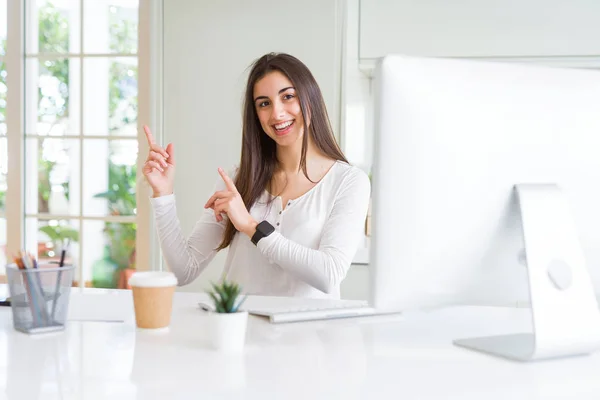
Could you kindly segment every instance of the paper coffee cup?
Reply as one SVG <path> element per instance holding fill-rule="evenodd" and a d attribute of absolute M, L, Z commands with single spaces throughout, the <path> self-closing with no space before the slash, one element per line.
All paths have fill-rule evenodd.
<path fill-rule="evenodd" d="M 132 288 L 134 307 L 137 327 L 145 329 L 156 329 L 168 327 L 170 323 L 172 308 L 173 293 L 177 284 L 177 278 L 171 272 L 135 272 L 129 280 L 129 284 Z"/>

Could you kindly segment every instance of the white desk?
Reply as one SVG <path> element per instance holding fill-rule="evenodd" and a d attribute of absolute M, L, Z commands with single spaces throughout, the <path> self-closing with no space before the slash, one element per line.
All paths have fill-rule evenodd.
<path fill-rule="evenodd" d="M 273 325 L 258 317 L 250 317 L 246 349 L 241 356 L 227 356 L 207 349 L 203 339 L 205 317 L 196 305 L 199 300 L 207 300 L 203 294 L 176 293 L 171 329 L 162 335 L 136 331 L 130 291 L 86 290 L 84 294 L 74 293 L 72 299 L 72 318 L 80 316 L 100 299 L 115 314 L 126 317 L 126 323 L 94 322 L 70 322 L 65 332 L 43 336 L 29 336 L 13 330 L 9 307 L 0 307 L 0 399 L 87 399 L 348 399 L 389 399 L 567 399 L 600 398 L 600 354 L 590 356 L 528 364 L 507 361 L 451 346 L 451 340 L 455 338 L 529 330 L 529 319 L 526 309 L 511 309 L 466 307 L 407 314 L 402 317 L 377 317 L 280 325 Z M 270 301 L 263 298 L 255 298 L 248 301 Z"/>

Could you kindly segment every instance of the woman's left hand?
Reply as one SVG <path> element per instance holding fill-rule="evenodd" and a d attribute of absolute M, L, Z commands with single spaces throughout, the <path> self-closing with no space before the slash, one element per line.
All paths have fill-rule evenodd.
<path fill-rule="evenodd" d="M 248 235 L 250 238 L 254 234 L 258 223 L 249 213 L 232 179 L 227 175 L 223 169 L 219 168 L 218 171 L 226 186 L 226 190 L 215 192 L 206 203 L 204 208 L 210 208 L 214 210 L 216 220 L 220 223 L 223 219 L 222 213 L 226 214 L 237 230 Z"/>

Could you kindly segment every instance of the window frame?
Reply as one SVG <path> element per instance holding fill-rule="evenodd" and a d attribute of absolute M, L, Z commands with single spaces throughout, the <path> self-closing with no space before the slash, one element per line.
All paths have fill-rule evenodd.
<path fill-rule="evenodd" d="M 132 222 L 137 224 L 136 241 L 136 270 L 157 270 L 155 262 L 161 254 L 150 251 L 157 237 L 153 232 L 150 213 L 149 191 L 141 173 L 148 149 L 142 125 L 147 124 L 153 127 L 158 127 L 161 120 L 161 104 L 156 98 L 162 93 L 160 71 L 162 49 L 161 45 L 162 29 L 151 29 L 151 23 L 161 21 L 162 0 L 139 0 L 138 19 L 138 47 L 137 54 L 121 54 L 117 53 L 99 54 L 85 54 L 80 48 L 78 53 L 61 54 L 60 58 L 79 58 L 80 62 L 80 72 L 83 76 L 83 60 L 98 57 L 136 57 L 138 70 L 138 99 L 137 136 L 129 139 L 138 141 L 138 148 L 136 190 L 137 214 L 133 216 L 86 216 L 82 206 L 78 215 L 26 214 L 24 206 L 25 194 L 25 140 L 38 135 L 27 135 L 25 131 L 25 70 L 26 60 L 37 59 L 58 58 L 52 55 L 25 54 L 25 0 L 10 0 L 7 5 L 7 47 L 4 59 L 6 63 L 8 91 L 6 113 L 8 159 L 8 166 L 5 216 L 6 220 L 7 254 L 15 254 L 25 247 L 25 218 L 79 220 L 80 230 L 84 221 Z M 58 139 L 78 139 L 82 156 L 84 143 L 89 139 L 128 140 L 124 137 L 93 136 L 80 132 L 76 135 L 64 135 Z M 85 285 L 83 266 L 78 265 L 76 279 L 81 287 Z M 85 0 L 80 0 L 81 26 L 83 26 Z M 84 246 L 79 246 L 79 253 L 76 257 L 80 264 L 83 259 Z M 79 191 L 83 192 L 83 174 L 80 174 Z M 80 39 L 83 44 L 83 29 L 79 29 Z M 79 168 L 83 167 L 83 157 L 79 157 Z M 155 129 L 161 133 L 163 129 Z M 81 94 L 85 90 L 81 87 Z"/>

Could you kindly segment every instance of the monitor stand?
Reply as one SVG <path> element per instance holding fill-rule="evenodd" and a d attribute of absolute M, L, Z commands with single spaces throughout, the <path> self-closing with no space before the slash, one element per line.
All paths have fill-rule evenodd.
<path fill-rule="evenodd" d="M 508 335 L 463 339 L 454 341 L 455 345 L 519 361 L 527 361 L 586 354 L 600 349 L 600 313 L 594 291 L 585 263 L 584 256 L 568 206 L 565 196 L 557 186 L 552 184 L 520 184 L 515 186 L 520 209 L 527 262 L 533 329 L 533 333 L 521 333 Z"/>

